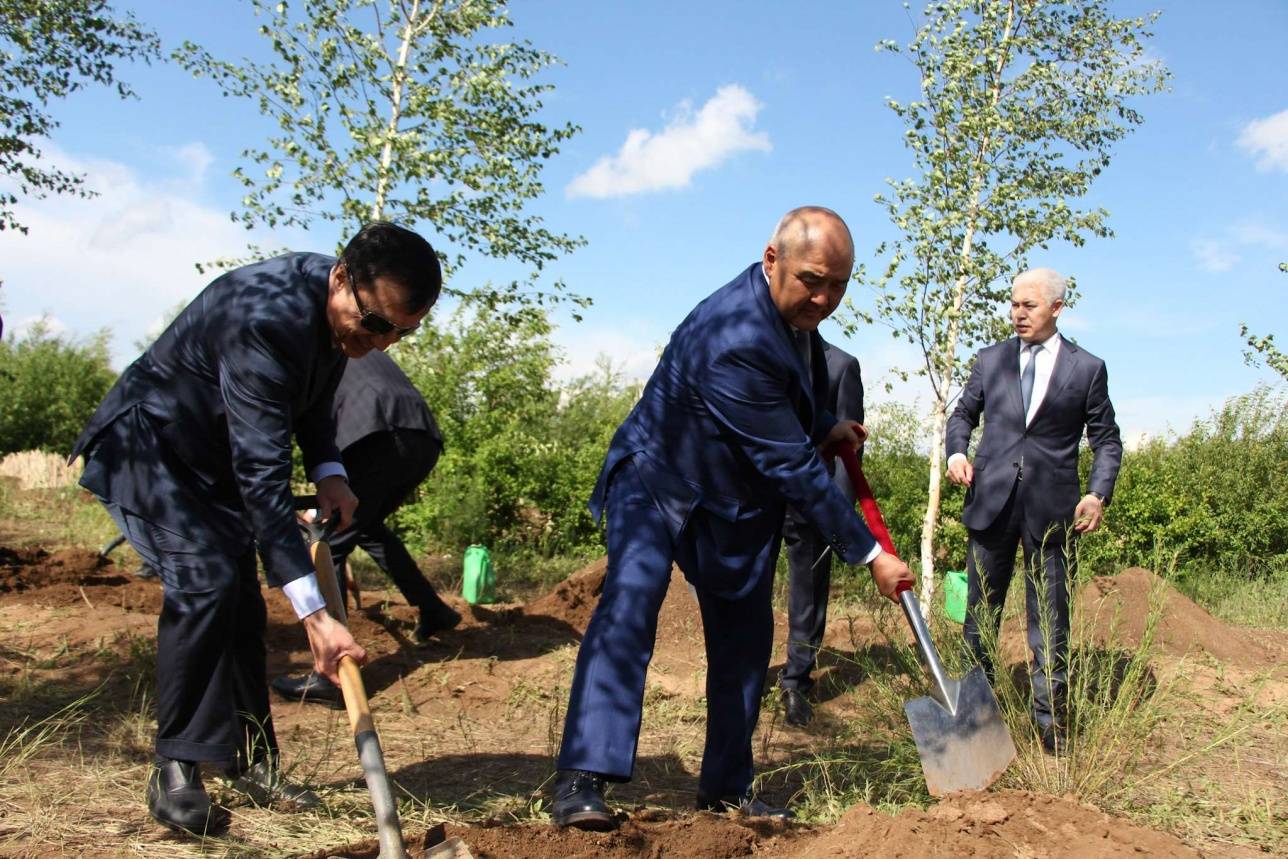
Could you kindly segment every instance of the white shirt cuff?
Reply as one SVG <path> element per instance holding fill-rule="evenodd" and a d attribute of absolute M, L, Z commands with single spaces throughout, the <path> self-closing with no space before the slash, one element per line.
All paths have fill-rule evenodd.
<path fill-rule="evenodd" d="M 344 467 L 340 462 L 323 462 L 314 467 L 309 475 L 311 481 L 316 484 L 324 478 L 337 475 L 343 477 L 347 480 L 347 472 Z"/>
<path fill-rule="evenodd" d="M 966 454 L 959 452 L 953 454 L 949 456 L 946 462 L 946 467 L 951 467 L 952 463 L 959 458 L 965 461 L 966 457 Z"/>
<path fill-rule="evenodd" d="M 882 554 L 883 550 L 878 542 L 868 554 L 861 562 L 862 564 L 867 565 L 873 562 L 875 558 Z"/>
<path fill-rule="evenodd" d="M 286 583 L 281 589 L 291 603 L 296 613 L 297 617 L 301 619 L 325 607 L 326 603 L 318 584 L 316 574 L 311 573 Z"/>

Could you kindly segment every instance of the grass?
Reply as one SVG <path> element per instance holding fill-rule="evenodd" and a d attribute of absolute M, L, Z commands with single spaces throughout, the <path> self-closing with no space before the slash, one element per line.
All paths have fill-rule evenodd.
<path fill-rule="evenodd" d="M 1280 560 L 1267 563 L 1261 570 L 1235 569 L 1225 567 L 1190 564 L 1179 569 L 1174 576 L 1179 589 L 1223 621 L 1241 626 L 1288 628 L 1288 561 Z"/>
<path fill-rule="evenodd" d="M 1125 641 L 1118 618 L 1075 611 L 1070 636 L 1070 682 L 1066 714 L 1072 737 L 1066 754 L 1056 757 L 1043 751 L 1033 722 L 1026 647 L 1017 648 L 1016 630 L 1022 634 L 1023 580 L 1017 574 L 1006 602 L 1002 638 L 984 642 L 999 667 L 995 683 L 1000 709 L 1016 742 L 1018 756 L 998 786 L 1074 798 L 1179 835 L 1193 843 L 1247 845 L 1282 854 L 1288 847 L 1288 814 L 1282 801 L 1282 775 L 1288 762 L 1288 711 L 1283 703 L 1266 705 L 1262 692 L 1272 683 L 1273 668 L 1254 681 L 1232 682 L 1217 691 L 1237 702 L 1219 716 L 1198 709 L 1189 694 L 1199 671 L 1217 671 L 1221 664 L 1192 665 L 1185 660 L 1167 660 L 1168 670 L 1161 673 L 1157 638 L 1170 569 L 1166 569 L 1150 597 L 1143 636 Z M 765 770 L 760 777 L 761 786 L 788 785 L 796 790 L 794 801 L 805 819 L 829 824 L 858 801 L 889 812 L 931 804 L 902 711 L 903 701 L 927 693 L 920 660 L 906 642 L 901 612 L 877 596 L 866 571 L 841 569 L 834 576 L 843 598 L 832 602 L 832 617 L 857 609 L 874 620 L 877 634 L 856 643 L 853 653 L 828 651 L 828 657 L 846 668 L 842 696 L 857 715 L 812 733 L 824 741 Z M 951 675 L 962 676 L 969 667 L 960 644 L 960 626 L 948 620 L 937 603 L 931 611 L 931 630 Z M 1231 577 L 1209 592 L 1223 592 L 1231 605 L 1250 606 L 1278 583 L 1255 584 L 1241 579 L 1244 595 Z M 1277 626 L 1282 603 L 1265 615 L 1237 614 L 1241 621 Z M 1085 578 L 1074 582 L 1071 604 L 1077 607 Z M 772 694 L 762 718 L 778 718 Z"/>
<path fill-rule="evenodd" d="M 1006 603 L 1002 654 L 996 690 L 1020 753 L 1003 786 L 1076 796 L 1219 853 L 1222 845 L 1246 845 L 1277 855 L 1288 854 L 1288 824 L 1282 790 L 1288 766 L 1288 721 L 1279 669 L 1252 674 L 1210 660 L 1162 658 L 1154 638 L 1161 606 L 1152 601 L 1144 641 L 1126 641 L 1111 618 L 1074 617 L 1071 713 L 1074 741 L 1066 758 L 1053 758 L 1041 751 L 1031 725 L 1026 671 L 1017 669 L 1016 629 L 1024 600 L 1019 576 Z M 148 822 L 141 800 L 153 735 L 150 639 L 134 636 L 82 647 L 51 641 L 39 647 L 13 636 L 0 643 L 0 657 L 18 666 L 0 684 L 0 854 L 63 855 L 109 844 L 116 854 L 156 856 L 278 856 L 371 839 L 375 829 L 342 717 L 283 738 L 290 768 L 305 782 L 329 785 L 326 810 L 314 814 L 282 815 L 233 800 L 237 837 L 198 843 L 170 838 Z M 836 565 L 831 617 L 852 617 L 850 646 L 826 655 L 833 665 L 818 728 L 805 736 L 782 729 L 773 691 L 766 698 L 757 750 L 761 784 L 778 800 L 793 795 L 798 811 L 809 821 L 831 823 L 858 801 L 888 812 L 931 805 L 902 710 L 904 700 L 927 693 L 921 665 L 907 642 L 900 609 L 877 596 L 865 569 Z M 643 722 L 653 748 L 650 777 L 662 785 L 659 801 L 639 790 L 625 795 L 680 808 L 702 749 L 705 700 L 649 686 Z M 100 545 L 116 532 L 101 506 L 77 489 L 19 491 L 10 481 L 0 480 L 0 523 L 43 545 Z M 1205 570 L 1196 566 L 1162 572 L 1222 620 L 1247 626 L 1288 628 L 1288 576 L 1273 568 L 1252 579 L 1236 570 Z M 483 784 L 457 794 L 429 787 L 400 797 L 403 822 L 409 832 L 442 820 L 541 821 L 549 815 L 534 777 Z M 406 691 L 379 722 L 387 749 L 410 749 L 431 736 L 416 762 L 444 753 L 485 757 L 500 750 L 507 726 L 442 717 L 433 702 L 412 705 Z M 543 738 L 524 755 L 541 759 L 541 773 L 557 750 L 574 646 L 568 646 L 538 674 L 516 676 L 503 691 L 504 724 L 539 724 Z M 524 600 L 544 592 L 588 559 L 493 553 L 504 597 Z M 932 606 L 932 630 L 952 674 L 961 675 L 960 629 Z M 459 588 L 459 559 L 442 558 L 424 565 L 432 580 L 443 589 Z M 359 579 L 372 591 L 386 585 L 383 576 L 366 557 L 357 558 Z M 93 683 L 68 683 L 68 669 L 91 666 L 99 673 Z M 440 673 L 446 691 L 448 670 L 439 663 L 419 670 Z"/>

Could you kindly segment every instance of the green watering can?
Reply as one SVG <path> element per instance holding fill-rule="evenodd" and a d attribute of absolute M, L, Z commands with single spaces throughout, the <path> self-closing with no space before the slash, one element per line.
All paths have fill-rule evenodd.
<path fill-rule="evenodd" d="M 465 600 L 471 605 L 496 603 L 496 577 L 488 549 L 484 545 L 474 544 L 468 546 L 464 554 L 463 567 L 462 594 Z"/>
<path fill-rule="evenodd" d="M 945 573 L 944 584 L 944 604 L 945 612 L 949 618 L 960 624 L 964 624 L 966 618 L 967 602 L 967 574 L 963 571 L 949 571 Z"/>

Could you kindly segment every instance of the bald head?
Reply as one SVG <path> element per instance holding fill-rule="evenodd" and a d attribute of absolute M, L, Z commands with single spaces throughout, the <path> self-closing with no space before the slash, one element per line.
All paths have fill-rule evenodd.
<path fill-rule="evenodd" d="M 762 260 L 771 298 L 783 319 L 796 330 L 814 331 L 820 322 L 834 311 L 844 296 L 853 269 L 854 245 L 848 227 L 834 211 L 821 207 L 810 206 L 794 209 L 783 216 L 770 239 Z"/>
<path fill-rule="evenodd" d="M 817 243 L 823 243 L 823 252 L 838 252 L 848 255 L 852 263 L 854 255 L 854 243 L 848 227 L 836 212 L 825 207 L 815 206 L 803 206 L 789 211 L 781 218 L 769 240 L 769 245 L 775 249 L 779 257 L 790 256 L 803 251 Z"/>

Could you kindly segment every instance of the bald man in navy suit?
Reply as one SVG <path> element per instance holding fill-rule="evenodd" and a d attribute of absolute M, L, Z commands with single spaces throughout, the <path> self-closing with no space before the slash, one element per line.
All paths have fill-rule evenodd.
<path fill-rule="evenodd" d="M 1042 268 L 1025 271 L 1013 280 L 1010 315 L 1017 336 L 980 351 L 946 430 L 948 479 L 968 488 L 962 517 L 970 536 L 968 551 L 968 612 L 963 634 L 970 652 L 991 674 L 993 667 L 982 641 L 995 638 L 1002 606 L 1011 581 L 1017 546 L 1023 546 L 1026 571 L 1026 611 L 1035 721 L 1044 747 L 1058 753 L 1066 742 L 1064 706 L 1068 676 L 1069 588 L 1073 543 L 1076 535 L 1096 530 L 1111 499 L 1122 456 L 1122 444 L 1109 391 L 1105 362 L 1057 332 L 1057 320 L 1064 306 L 1066 282 L 1055 270 Z M 1079 487 L 1078 450 L 1084 430 L 1094 455 L 1086 492 Z M 973 463 L 967 457 L 968 443 L 982 416 L 985 427 Z M 991 633 L 981 637 L 981 626 Z"/>
<path fill-rule="evenodd" d="M 604 830 L 614 824 L 603 794 L 605 781 L 628 781 L 633 775 L 647 669 L 655 639 L 658 614 L 676 563 L 695 589 L 705 637 L 707 661 L 707 735 L 697 787 L 697 807 L 760 817 L 791 817 L 791 812 L 753 796 L 753 742 L 773 642 L 772 585 L 785 509 L 792 505 L 845 561 L 867 564 L 882 593 L 892 598 L 898 583 L 913 578 L 905 563 L 882 550 L 820 460 L 818 448 L 833 443 L 859 444 L 858 434 L 824 408 L 828 383 L 818 324 L 838 307 L 852 274 L 854 249 L 848 228 L 834 211 L 806 206 L 784 215 L 760 258 L 700 303 L 676 329 L 640 399 L 613 438 L 591 501 L 592 512 L 606 517 L 608 561 L 603 592 L 579 649 L 558 762 L 551 816 L 556 824 Z"/>

